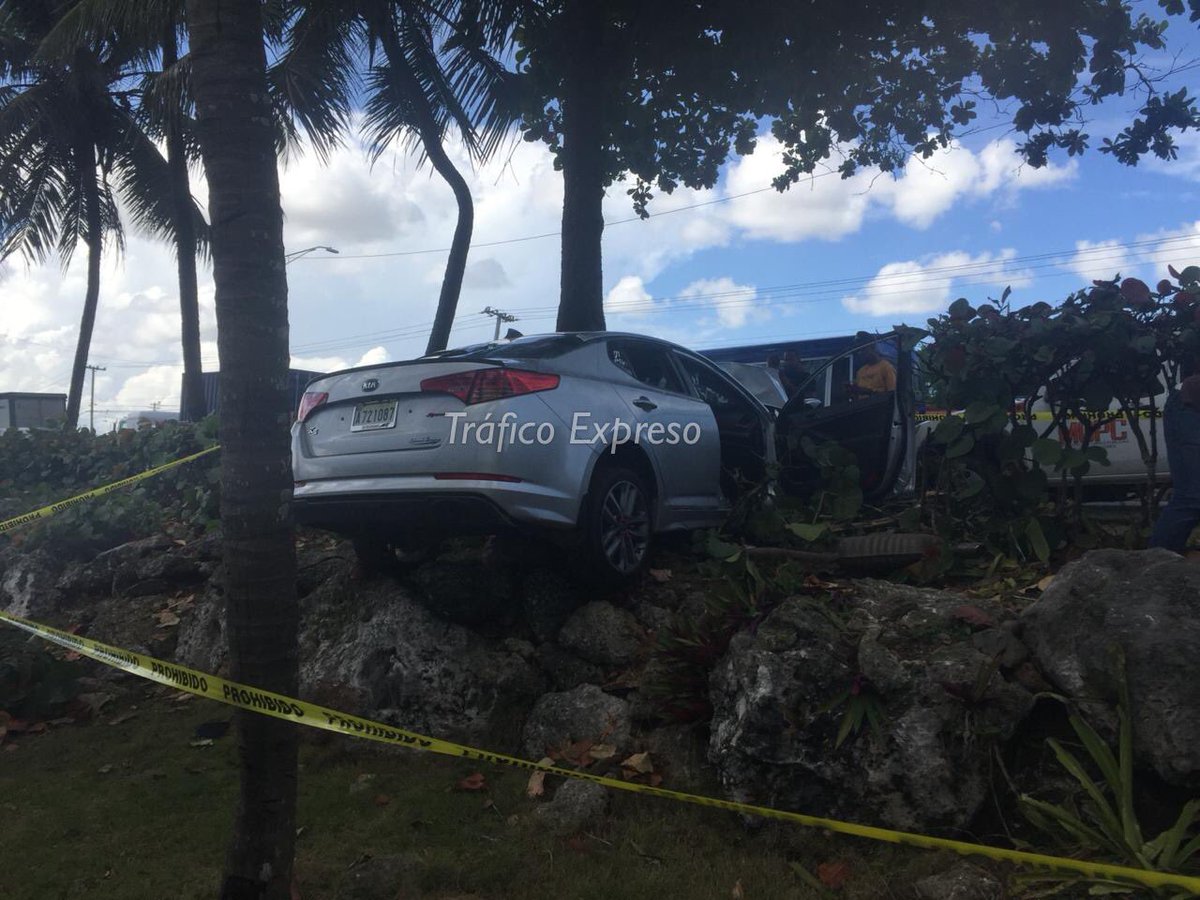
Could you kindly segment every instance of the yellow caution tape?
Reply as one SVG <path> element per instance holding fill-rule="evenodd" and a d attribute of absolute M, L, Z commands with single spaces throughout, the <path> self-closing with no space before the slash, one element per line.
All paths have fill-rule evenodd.
<path fill-rule="evenodd" d="M 64 510 L 83 502 L 109 493 L 189 462 L 218 450 L 220 446 L 213 446 L 202 451 L 144 471 L 129 477 L 32 511 L 28 513 L 0 522 L 0 533 L 4 533 L 41 519 L 48 518 Z"/>
<path fill-rule="evenodd" d="M 228 705 L 299 724 L 361 738 L 456 757 L 509 766 L 593 782 L 613 789 L 653 796 L 760 817 L 770 818 L 866 839 L 977 856 L 1094 878 L 1129 882 L 1154 888 L 1165 887 L 1182 888 L 1200 896 L 1200 878 L 1008 849 L 876 827 L 720 799 L 636 783 L 481 750 L 415 733 L 153 658 L 0 612 L 0 620 L 27 632 L 123 671 Z"/>
<path fill-rule="evenodd" d="M 1094 413 L 1089 417 L 1094 421 L 1103 418 L 1109 418 L 1117 420 L 1123 420 L 1128 418 L 1124 413 L 1118 410 L 1102 410 Z M 950 414 L 943 412 L 914 413 L 913 419 L 918 422 L 943 420 Z M 1138 411 L 1137 418 L 1163 418 L 1163 411 L 1159 409 L 1153 410 L 1143 409 Z M 1051 421 L 1056 417 L 1049 410 L 1031 413 L 1030 418 L 1036 421 Z M 1066 422 L 1080 421 L 1073 417 L 1067 417 Z M 1025 413 L 1018 413 L 1019 418 L 1024 418 Z M 956 416 L 962 413 L 955 413 Z"/>

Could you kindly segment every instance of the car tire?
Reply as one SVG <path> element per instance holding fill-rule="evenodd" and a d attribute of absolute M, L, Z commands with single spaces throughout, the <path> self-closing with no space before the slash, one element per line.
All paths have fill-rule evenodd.
<path fill-rule="evenodd" d="M 582 526 L 583 550 L 587 567 L 596 577 L 609 584 L 628 582 L 640 573 L 648 561 L 653 537 L 652 496 L 644 477 L 635 471 L 618 465 L 604 465 L 594 473 L 585 508 Z"/>
<path fill-rule="evenodd" d="M 351 538 L 360 574 L 367 576 L 388 575 L 397 576 L 405 574 L 436 556 L 437 544 L 414 545 L 402 544 L 374 535 L 359 535 Z"/>

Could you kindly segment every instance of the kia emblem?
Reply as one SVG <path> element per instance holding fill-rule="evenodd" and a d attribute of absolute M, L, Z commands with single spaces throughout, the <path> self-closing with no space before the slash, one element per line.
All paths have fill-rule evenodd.
<path fill-rule="evenodd" d="M 379 383 L 378 379 L 372 378 L 363 381 L 361 388 L 362 392 L 370 392 L 374 391 L 379 387 Z"/>

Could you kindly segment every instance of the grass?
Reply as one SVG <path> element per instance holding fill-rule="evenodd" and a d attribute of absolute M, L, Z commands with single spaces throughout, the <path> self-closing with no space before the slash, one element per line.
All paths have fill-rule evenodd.
<path fill-rule="evenodd" d="M 821 864 L 844 863 L 851 874 L 837 896 L 855 898 L 904 897 L 906 883 L 949 865 L 949 858 L 902 848 L 871 844 L 774 823 L 750 831 L 731 814 L 632 796 L 612 796 L 609 814 L 583 835 L 556 837 L 541 827 L 535 801 L 524 796 L 527 775 L 511 769 L 477 768 L 465 761 L 384 748 L 311 731 L 302 738 L 296 874 L 303 900 L 341 897 L 520 898 L 524 900 L 735 897 L 758 898 L 819 898 L 793 868 L 798 865 L 813 874 Z M 190 746 L 196 724 L 229 716 L 227 707 L 199 699 L 175 705 L 158 694 L 161 689 L 128 679 L 129 694 L 92 724 L 52 728 L 42 735 L 23 735 L 0 749 L 0 898 L 87 898 L 154 899 L 215 897 L 234 803 L 237 777 L 234 738 L 229 735 L 204 748 Z M 365 875 L 384 858 L 396 860 L 392 875 L 376 893 L 348 893 L 350 880 Z M 484 791 L 457 790 L 458 780 L 479 770 L 486 778 Z"/>

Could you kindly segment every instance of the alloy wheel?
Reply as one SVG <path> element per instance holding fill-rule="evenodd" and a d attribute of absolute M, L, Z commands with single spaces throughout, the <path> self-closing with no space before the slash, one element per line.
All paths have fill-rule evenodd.
<path fill-rule="evenodd" d="M 613 484 L 603 499 L 601 510 L 600 545 L 606 559 L 611 567 L 618 572 L 624 574 L 631 572 L 640 564 L 646 552 L 650 535 L 649 518 L 646 500 L 640 488 L 633 482 L 622 480 Z"/>

